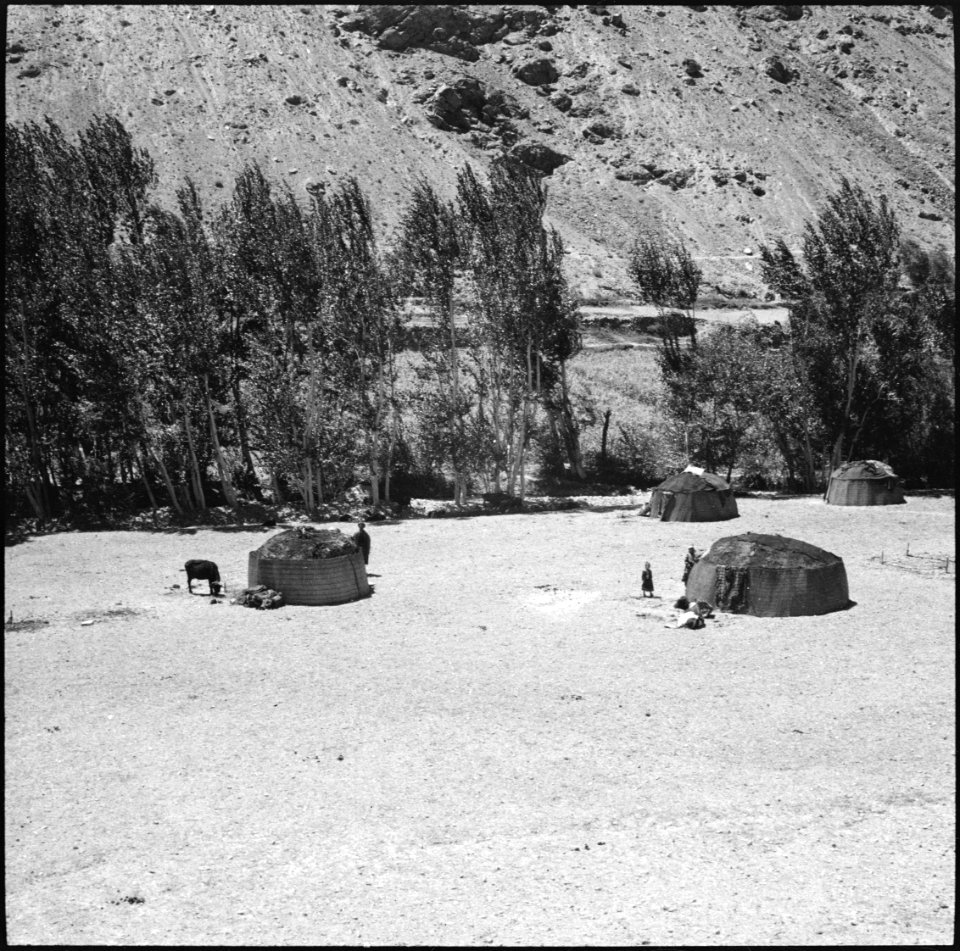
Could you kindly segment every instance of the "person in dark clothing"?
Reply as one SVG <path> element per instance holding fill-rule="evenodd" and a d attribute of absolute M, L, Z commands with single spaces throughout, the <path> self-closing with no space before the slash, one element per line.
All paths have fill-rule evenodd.
<path fill-rule="evenodd" d="M 352 540 L 357 544 L 360 549 L 363 556 L 364 564 L 367 566 L 371 547 L 371 540 L 369 535 L 365 530 L 365 522 L 358 522 L 358 531 L 352 536 Z"/>
<path fill-rule="evenodd" d="M 648 597 L 648 591 L 650 597 L 654 597 L 654 586 L 652 572 L 650 563 L 646 562 L 641 575 L 642 585 L 642 597 Z"/>
<path fill-rule="evenodd" d="M 694 547 L 691 546 L 685 556 L 683 574 L 681 579 L 683 583 L 687 582 L 689 575 L 695 563 L 699 560 L 700 556 L 696 551 Z"/>

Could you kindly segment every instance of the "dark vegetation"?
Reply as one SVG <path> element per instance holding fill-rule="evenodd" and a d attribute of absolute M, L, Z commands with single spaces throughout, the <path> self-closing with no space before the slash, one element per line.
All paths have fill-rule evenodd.
<path fill-rule="evenodd" d="M 914 484 L 952 486 L 954 269 L 950 258 L 901 241 L 891 212 L 845 182 L 803 234 L 803 257 L 795 258 L 782 240 L 763 250 L 765 280 L 792 305 L 789 329 L 727 326 L 700 334 L 695 312 L 701 274 L 684 245 L 654 234 L 637 239 L 632 269 L 641 300 L 659 308 L 633 328 L 658 339 L 656 380 L 618 379 L 618 391 L 657 412 L 649 427 L 614 418 L 603 387 L 587 393 L 575 369 L 581 358 L 581 320 L 563 277 L 563 244 L 543 223 L 546 196 L 540 175 L 507 160 L 493 162 L 486 184 L 465 166 L 451 202 L 422 180 L 413 184 L 398 232 L 388 250 L 378 241 L 368 200 L 354 178 L 301 206 L 286 185 L 270 182 L 256 164 L 244 168 L 224 205 L 207 209 L 189 178 L 179 188 L 175 211 L 151 201 L 157 180 L 152 161 L 115 118 L 96 118 L 74 144 L 53 122 L 6 127 L 5 497 L 9 529 L 30 517 L 40 524 L 103 522 L 140 509 L 169 510 L 174 520 L 203 520 L 214 506 L 228 506 L 241 522 L 245 505 L 294 503 L 315 517 L 360 483 L 373 509 L 391 510 L 415 497 L 450 496 L 461 505 L 470 492 L 523 500 L 534 472 L 547 484 L 649 484 L 668 469 L 691 461 L 755 487 L 815 488 L 831 464 L 853 457 L 882 457 Z"/>

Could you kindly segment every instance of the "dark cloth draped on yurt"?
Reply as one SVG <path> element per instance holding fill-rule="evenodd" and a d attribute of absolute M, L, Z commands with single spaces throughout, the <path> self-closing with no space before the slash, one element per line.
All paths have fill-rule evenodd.
<path fill-rule="evenodd" d="M 728 483 L 718 476 L 693 466 L 682 472 L 668 478 L 652 490 L 650 504 L 650 517 L 665 521 L 684 521 L 688 522 L 725 520 L 738 517 L 739 513 L 733 491 Z"/>
<path fill-rule="evenodd" d="M 799 540 L 781 536 L 748 533 L 719 539 L 693 567 L 686 584 L 687 601 L 701 600 L 711 602 L 718 610 L 766 617 L 782 616 L 818 615 L 845 608 L 849 605 L 848 583 L 842 559 L 831 553 Z"/>
<path fill-rule="evenodd" d="M 248 587 L 263 585 L 282 593 L 285 604 L 300 605 L 339 604 L 368 596 L 371 592 L 362 555 L 357 544 L 339 530 L 320 530 L 304 527 L 281 532 L 269 539 L 258 549 L 248 554 Z"/>
<path fill-rule="evenodd" d="M 860 506 L 875 505 L 902 504 L 906 501 L 898 478 L 889 465 L 875 460 L 861 460 L 845 463 L 831 473 L 826 498 L 827 504 Z"/>

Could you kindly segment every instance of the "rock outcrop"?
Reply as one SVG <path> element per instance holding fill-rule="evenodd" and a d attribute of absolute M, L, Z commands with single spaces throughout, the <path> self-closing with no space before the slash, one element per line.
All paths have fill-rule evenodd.
<path fill-rule="evenodd" d="M 399 52 L 414 48 L 423 48 L 472 62 L 480 58 L 476 47 L 502 40 L 513 31 L 525 30 L 533 36 L 549 23 L 551 16 L 547 9 L 523 8 L 504 6 L 410 5 L 361 5 L 356 13 L 347 15 L 338 23 L 341 29 L 349 32 L 358 31 L 375 38 L 382 49 Z"/>

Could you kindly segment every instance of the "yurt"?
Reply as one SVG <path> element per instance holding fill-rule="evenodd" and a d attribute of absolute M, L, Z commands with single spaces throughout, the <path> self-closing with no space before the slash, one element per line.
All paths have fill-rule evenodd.
<path fill-rule="evenodd" d="M 282 593 L 284 602 L 293 605 L 322 605 L 339 604 L 363 598 L 371 593 L 362 554 L 352 539 L 338 530 L 319 530 L 306 526 L 281 532 L 269 539 L 255 551 L 248 553 L 248 588 L 263 585 Z"/>
<path fill-rule="evenodd" d="M 698 467 L 688 466 L 684 471 L 668 478 L 652 490 L 650 517 L 666 521 L 705 522 L 731 519 L 739 516 L 737 505 L 730 485 L 721 478 Z"/>
<path fill-rule="evenodd" d="M 875 460 L 862 460 L 845 463 L 831 473 L 825 501 L 829 504 L 855 506 L 902 504 L 906 501 L 898 478 L 889 465 Z"/>
<path fill-rule="evenodd" d="M 848 583 L 842 559 L 831 553 L 799 540 L 783 536 L 748 533 L 719 539 L 693 567 L 686 584 L 686 599 L 708 601 L 721 611 L 765 617 L 781 616 L 819 615 L 845 608 L 849 605 Z"/>

